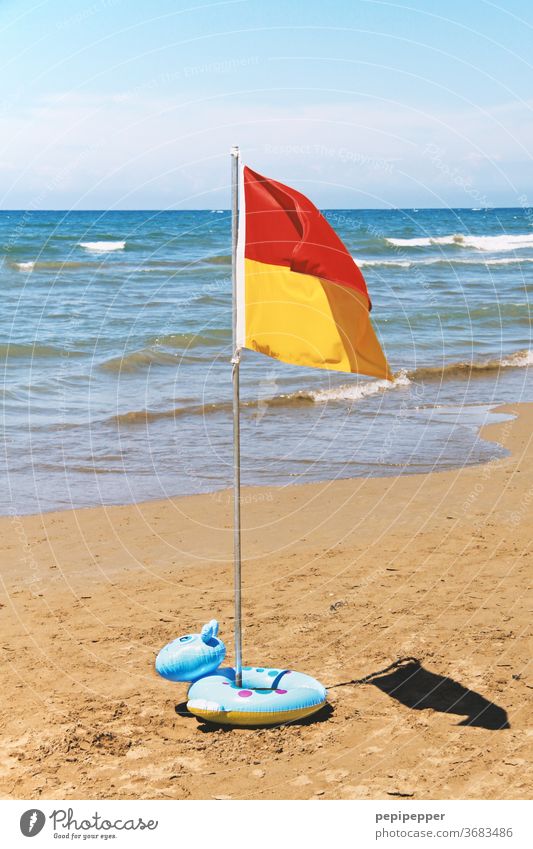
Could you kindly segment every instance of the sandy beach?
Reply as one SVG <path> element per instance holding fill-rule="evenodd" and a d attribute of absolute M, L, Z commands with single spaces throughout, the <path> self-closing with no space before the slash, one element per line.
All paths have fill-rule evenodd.
<path fill-rule="evenodd" d="M 381 799 L 529 798 L 531 794 L 527 718 L 531 703 L 528 582 L 533 502 L 533 404 L 498 408 L 514 417 L 484 429 L 483 438 L 505 445 L 510 455 L 484 465 L 426 475 L 350 480 L 283 488 L 254 488 L 243 491 L 244 663 L 294 667 L 319 678 L 330 688 L 329 707 L 315 721 L 264 730 L 212 728 L 184 713 L 186 686 L 163 681 L 154 672 L 154 658 L 161 645 L 217 616 L 232 661 L 232 551 L 231 494 L 227 492 L 119 507 L 77 510 L 0 519 L 3 587 L 0 615 L 3 670 L 1 792 L 2 798 Z M 402 658 L 411 658 L 387 673 L 379 672 Z M 368 677 L 365 683 L 334 686 Z"/>

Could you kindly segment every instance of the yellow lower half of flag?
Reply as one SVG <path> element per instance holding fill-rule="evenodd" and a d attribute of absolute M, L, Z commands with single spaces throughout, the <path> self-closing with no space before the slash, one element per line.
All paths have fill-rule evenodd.
<path fill-rule="evenodd" d="M 366 374 L 380 378 L 393 378 L 371 323 L 366 298 L 356 290 L 310 275 L 294 272 L 286 267 L 245 259 L 245 347 L 295 365 Z"/>

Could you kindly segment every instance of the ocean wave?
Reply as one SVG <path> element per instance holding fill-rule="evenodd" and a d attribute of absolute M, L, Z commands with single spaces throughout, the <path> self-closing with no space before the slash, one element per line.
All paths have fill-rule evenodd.
<path fill-rule="evenodd" d="M 123 356 L 119 356 L 111 358 L 100 364 L 100 369 L 104 371 L 116 373 L 133 373 L 138 372 L 155 365 L 176 365 L 180 357 L 176 354 L 151 348 L 146 348 Z"/>
<path fill-rule="evenodd" d="M 269 407 L 306 406 L 331 402 L 351 402 L 412 383 L 405 372 L 400 372 L 395 376 L 393 381 L 377 380 L 319 390 L 305 390 L 253 400 L 241 401 L 241 410 L 263 409 Z M 174 418 L 186 415 L 207 415 L 224 412 L 229 414 L 233 408 L 231 402 L 223 401 L 204 405 L 194 404 L 163 410 L 140 410 L 117 414 L 107 421 L 114 424 L 141 425 L 163 419 Z"/>
<path fill-rule="evenodd" d="M 206 264 L 215 265 L 231 265 L 231 254 L 227 255 L 218 255 L 205 257 L 198 261 Z"/>
<path fill-rule="evenodd" d="M 102 253 L 110 252 L 124 249 L 126 245 L 126 241 L 97 241 L 93 242 L 83 242 L 79 243 L 79 247 L 91 252 Z"/>
<path fill-rule="evenodd" d="M 440 237 L 406 238 L 386 238 L 387 242 L 396 247 L 405 247 L 409 248 L 439 246 L 448 246 L 472 248 L 482 251 L 495 252 L 517 250 L 533 246 L 533 234 L 486 236 L 463 235 L 459 233 Z"/>
<path fill-rule="evenodd" d="M 354 257 L 355 262 L 360 268 L 367 267 L 376 267 L 380 266 L 409 268 L 416 264 L 412 261 L 408 260 L 365 260 Z"/>
<path fill-rule="evenodd" d="M 48 345 L 29 342 L 31 343 L 6 343 L 0 344 L 0 356 L 2 359 L 13 358 L 27 358 L 31 359 L 78 356 L 83 356 L 84 352 L 77 350 L 71 350 L 57 347 L 52 345 Z"/>
<path fill-rule="evenodd" d="M 448 260 L 449 264 L 476 265 L 482 264 L 488 266 L 502 266 L 514 264 L 533 263 L 533 257 L 509 257 L 511 258 L 487 259 L 466 259 Z"/>
<path fill-rule="evenodd" d="M 126 354 L 113 357 L 100 364 L 100 370 L 118 373 L 132 373 L 142 371 L 152 366 L 167 365 L 175 366 L 185 362 L 202 358 L 191 357 L 190 350 L 200 347 L 207 347 L 211 345 L 219 346 L 222 339 L 231 339 L 231 331 L 223 329 L 215 330 L 202 334 L 179 334 L 167 335 L 153 338 L 146 347 Z M 173 348 L 177 351 L 167 350 Z"/>
<path fill-rule="evenodd" d="M 232 409 L 232 402 L 222 401 L 208 404 L 192 404 L 165 410 L 150 410 L 146 409 L 121 413 L 114 416 L 107 420 L 108 423 L 136 426 L 165 419 L 172 419 L 187 415 L 192 416 L 201 416 L 222 413 L 230 414 Z M 241 401 L 241 410 L 269 407 L 311 405 L 316 402 L 312 392 L 305 392 L 300 392 L 252 401 Z"/>
<path fill-rule="evenodd" d="M 32 261 L 14 261 L 8 264 L 12 267 L 20 271 L 31 271 L 35 270 L 50 271 L 64 270 L 82 268 L 89 268 L 95 266 L 89 262 L 67 261 L 48 261 L 34 260 Z"/>
<path fill-rule="evenodd" d="M 504 357 L 501 361 L 503 367 L 515 367 L 521 368 L 528 367 L 533 364 L 533 353 L 530 349 L 516 352 L 508 357 Z"/>
<path fill-rule="evenodd" d="M 533 257 L 522 257 L 488 258 L 478 257 L 471 259 L 457 257 L 413 260 L 368 260 L 360 259 L 354 256 L 354 260 L 360 268 L 369 267 L 397 267 L 408 268 L 424 266 L 446 266 L 448 267 L 457 265 L 488 266 L 504 266 L 516 264 L 520 264 L 533 263 Z"/>
<path fill-rule="evenodd" d="M 423 366 L 406 372 L 406 376 L 413 382 L 418 381 L 437 380 L 441 381 L 447 378 L 462 377 L 460 378 L 480 377 L 509 368 L 526 368 L 533 365 L 533 354 L 532 350 L 524 349 L 499 358 L 494 358 L 479 362 L 473 361 L 460 361 L 440 366 Z"/>
<path fill-rule="evenodd" d="M 372 380 L 334 386 L 326 389 L 304 390 L 241 402 L 241 410 L 320 405 L 331 403 L 353 403 L 378 394 L 405 387 L 417 382 L 481 376 L 499 371 L 505 368 L 521 368 L 533 365 L 533 352 L 529 350 L 521 350 L 505 356 L 500 359 L 492 359 L 482 362 L 458 362 L 437 366 L 424 366 L 409 370 L 401 370 L 395 374 L 392 381 L 383 380 Z M 137 426 L 165 419 L 171 419 L 187 415 L 209 415 L 219 413 L 230 413 L 232 408 L 231 401 L 222 401 L 208 404 L 189 404 L 164 410 L 139 410 L 120 413 L 106 420 L 109 424 L 118 425 Z"/>
<path fill-rule="evenodd" d="M 311 400 L 315 403 L 323 404 L 329 402 L 352 402 L 400 387 L 408 386 L 412 382 L 407 373 L 402 370 L 395 375 L 392 381 L 383 379 L 350 384 L 313 391 L 308 393 Z"/>
<path fill-rule="evenodd" d="M 520 257 L 490 258 L 477 257 L 473 258 L 467 258 L 454 256 L 449 258 L 405 259 L 363 259 L 354 254 L 354 260 L 360 268 L 407 268 L 438 265 L 447 266 L 461 265 L 494 266 L 504 266 L 518 264 L 533 263 L 533 256 Z M 179 272 L 186 271 L 189 275 L 206 273 L 202 269 L 202 264 L 226 264 L 226 257 L 214 258 L 205 260 L 193 261 L 151 261 L 146 265 L 123 263 L 119 265 L 113 263 L 113 269 L 124 268 L 129 274 L 138 273 Z M 64 271 L 88 268 L 95 268 L 94 263 L 89 261 L 55 260 L 24 260 L 8 262 L 9 266 L 21 272 L 41 271 L 45 272 Z M 105 253 L 109 250 L 119 250 L 119 248 L 99 249 L 85 248 L 90 253 Z"/>
<path fill-rule="evenodd" d="M 186 415 L 208 415 L 214 413 L 225 412 L 229 413 L 232 409 L 231 402 L 215 402 L 207 405 L 197 404 L 192 404 L 165 410 L 150 410 L 146 409 L 121 413 L 117 414 L 106 420 L 108 424 L 134 426 L 145 425 L 157 421 L 167 419 L 172 419 Z M 246 406 L 245 403 L 240 406 Z"/>
<path fill-rule="evenodd" d="M 12 265 L 15 269 L 16 268 L 21 271 L 32 271 L 36 265 L 35 261 L 22 261 L 18 262 L 13 262 Z"/>
<path fill-rule="evenodd" d="M 224 340 L 231 338 L 231 330 L 228 328 L 209 328 L 204 330 L 203 334 L 199 333 L 197 334 L 183 333 L 169 334 L 152 337 L 149 341 L 149 345 L 160 346 L 181 349 L 187 349 L 212 344 L 217 344 Z"/>

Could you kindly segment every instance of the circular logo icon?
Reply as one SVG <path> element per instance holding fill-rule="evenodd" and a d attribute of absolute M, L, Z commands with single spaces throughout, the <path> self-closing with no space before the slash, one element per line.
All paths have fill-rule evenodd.
<path fill-rule="evenodd" d="M 46 821 L 45 813 L 38 809 L 29 809 L 23 813 L 20 819 L 20 829 L 23 835 L 27 837 L 32 837 L 40 833 L 44 826 Z"/>

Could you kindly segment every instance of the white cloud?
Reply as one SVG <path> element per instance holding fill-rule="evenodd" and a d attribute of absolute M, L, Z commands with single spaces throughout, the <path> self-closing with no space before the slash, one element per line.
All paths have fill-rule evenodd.
<path fill-rule="evenodd" d="M 515 203 L 519 194 L 532 192 L 533 185 L 524 185 L 524 166 L 533 138 L 529 104 L 501 104 L 486 112 L 466 107 L 445 113 L 427 113 L 397 102 L 322 103 L 312 107 L 286 101 L 276 107 L 247 95 L 250 104 L 231 96 L 187 102 L 154 96 L 142 91 L 103 97 L 55 94 L 29 106 L 10 105 L 0 118 L 0 175 L 4 189 L 2 207 L 108 207 L 210 206 L 227 203 L 227 155 L 230 145 L 238 141 L 252 165 L 282 180 L 297 181 L 304 189 L 314 183 L 313 196 L 321 205 L 470 205 L 468 185 L 485 194 L 491 203 Z"/>

